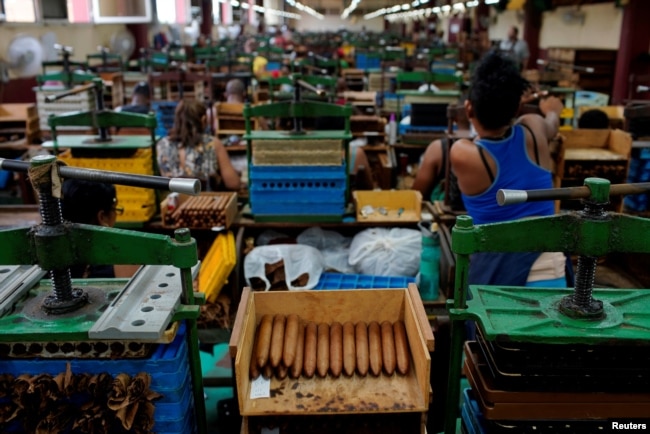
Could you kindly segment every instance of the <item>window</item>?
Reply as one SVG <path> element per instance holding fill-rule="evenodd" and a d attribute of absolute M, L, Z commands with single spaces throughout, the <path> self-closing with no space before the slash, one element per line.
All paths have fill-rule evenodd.
<path fill-rule="evenodd" d="M 151 4 L 149 0 L 93 0 L 93 19 L 95 23 L 146 23 L 152 21 L 152 15 Z"/>
<path fill-rule="evenodd" d="M 32 23 L 36 21 L 36 15 L 33 0 L 2 0 L 3 6 L 3 11 L 7 22 L 15 22 Z"/>
<path fill-rule="evenodd" d="M 90 9 L 90 2 L 93 0 L 0 0 L 0 21 L 29 23 L 33 23 L 38 21 L 57 20 L 68 21 L 74 23 L 87 23 L 91 22 Z"/>
<path fill-rule="evenodd" d="M 68 0 L 41 0 L 41 8 L 42 16 L 43 20 L 68 20 Z"/>
<path fill-rule="evenodd" d="M 156 8 L 156 14 L 158 22 L 161 23 L 174 24 L 172 23 L 186 24 L 191 21 L 190 8 L 190 3 L 186 0 L 155 0 Z"/>

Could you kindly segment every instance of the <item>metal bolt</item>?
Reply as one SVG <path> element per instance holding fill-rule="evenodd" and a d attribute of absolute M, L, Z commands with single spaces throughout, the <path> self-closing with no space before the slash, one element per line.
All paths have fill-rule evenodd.
<path fill-rule="evenodd" d="M 177 242 L 189 242 L 191 239 L 190 232 L 188 228 L 179 228 L 181 229 L 176 229 L 174 232 L 174 237 Z"/>
<path fill-rule="evenodd" d="M 74 310 L 86 304 L 88 300 L 88 296 L 80 289 L 73 289 L 71 280 L 70 269 L 63 269 L 49 270 L 53 289 L 53 294 L 48 295 L 43 302 L 43 309 L 50 314 L 63 314 Z M 48 181 L 42 182 L 36 185 L 39 195 L 39 209 L 41 216 L 43 226 L 47 226 L 54 227 L 62 224 L 63 220 L 60 200 L 52 195 L 52 188 L 51 177 Z M 41 155 L 32 158 L 32 166 L 35 167 L 49 165 L 56 161 L 56 157 L 49 155 Z"/>
<path fill-rule="evenodd" d="M 574 293 L 563 298 L 560 303 L 559 308 L 562 313 L 572 318 L 589 319 L 595 320 L 604 318 L 603 301 L 593 299 L 593 286 L 595 278 L 597 259 L 596 257 L 580 256 L 577 262 Z M 580 213 L 583 218 L 595 220 L 600 220 L 606 217 L 605 207 L 608 203 L 609 181 L 601 183 L 597 182 L 598 180 L 589 179 L 588 185 L 592 190 L 592 200 L 584 200 L 585 209 Z"/>

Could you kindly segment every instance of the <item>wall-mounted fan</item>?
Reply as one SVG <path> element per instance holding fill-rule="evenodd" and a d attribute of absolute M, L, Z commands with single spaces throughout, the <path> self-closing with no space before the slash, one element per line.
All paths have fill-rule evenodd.
<path fill-rule="evenodd" d="M 136 47 L 134 35 L 130 31 L 126 29 L 122 29 L 111 36 L 110 43 L 110 52 L 121 55 L 123 60 L 128 60 L 134 52 Z"/>
<path fill-rule="evenodd" d="M 10 43 L 6 52 L 4 61 L 12 76 L 20 77 L 30 77 L 39 74 L 41 70 L 41 63 L 43 60 L 43 49 L 41 43 L 37 38 L 27 35 L 17 35 Z"/>

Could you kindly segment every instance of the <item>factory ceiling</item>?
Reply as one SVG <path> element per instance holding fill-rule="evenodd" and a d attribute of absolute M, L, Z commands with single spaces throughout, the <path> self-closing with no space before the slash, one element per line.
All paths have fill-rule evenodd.
<path fill-rule="evenodd" d="M 336 14 L 336 11 L 341 11 L 351 3 L 351 0 L 304 0 L 304 3 L 319 11 L 327 13 Z M 386 0 L 361 0 L 353 14 L 359 15 L 374 11 L 386 7 L 391 7 L 399 3 L 403 3 L 406 1 Z M 626 4 L 629 0 L 549 0 L 551 7 L 574 6 L 602 3 L 617 3 L 622 5 Z M 421 2 L 422 6 L 430 7 L 435 6 L 441 6 L 447 4 L 453 4 L 458 2 L 462 2 L 465 0 L 431 0 L 425 3 Z"/>

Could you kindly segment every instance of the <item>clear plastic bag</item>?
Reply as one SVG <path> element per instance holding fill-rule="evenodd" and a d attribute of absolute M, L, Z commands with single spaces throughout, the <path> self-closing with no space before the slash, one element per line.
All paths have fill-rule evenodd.
<path fill-rule="evenodd" d="M 269 290 L 271 283 L 267 278 L 265 271 L 265 264 L 275 264 L 280 261 L 284 261 L 285 277 L 286 285 L 289 290 L 312 289 L 317 285 L 323 270 L 324 262 L 322 255 L 318 250 L 312 247 L 304 245 L 298 245 L 281 244 L 277 245 L 261 246 L 253 249 L 246 257 L 244 261 L 244 274 L 247 284 L 252 287 L 250 278 L 259 278 L 265 283 L 265 290 Z M 307 284 L 303 287 L 293 286 L 291 282 L 297 279 L 305 272 L 308 276 Z"/>
<path fill-rule="evenodd" d="M 298 244 L 311 246 L 319 250 L 324 258 L 324 268 L 327 270 L 350 274 L 355 272 L 348 262 L 351 239 L 333 231 L 326 231 L 319 227 L 311 227 L 302 232 L 297 238 Z"/>
<path fill-rule="evenodd" d="M 350 247 L 349 264 L 353 266 L 358 273 L 383 276 L 404 276 L 413 277 L 418 273 L 420 265 L 420 258 L 422 246 L 422 236 L 420 231 L 403 228 L 371 228 L 358 233 L 353 239 Z"/>

